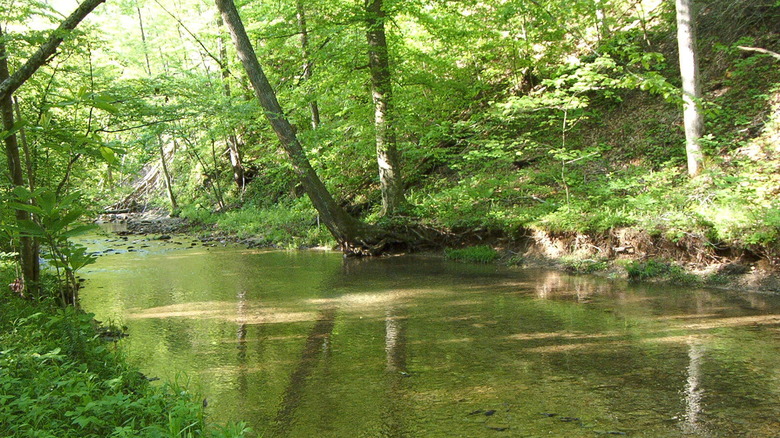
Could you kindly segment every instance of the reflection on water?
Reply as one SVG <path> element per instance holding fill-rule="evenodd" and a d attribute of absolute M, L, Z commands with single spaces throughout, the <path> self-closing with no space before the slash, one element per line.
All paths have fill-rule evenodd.
<path fill-rule="evenodd" d="M 128 325 L 130 336 L 121 345 L 147 375 L 171 378 L 184 371 L 208 398 L 210 415 L 219 420 L 246 419 L 261 436 L 330 437 L 359 436 L 415 437 L 550 436 L 596 436 L 602 434 L 644 436 L 776 436 L 780 427 L 780 304 L 774 296 L 630 285 L 543 271 L 524 271 L 451 263 L 431 257 L 404 257 L 370 260 L 342 259 L 339 254 L 270 252 L 237 248 L 208 248 L 175 240 L 171 242 L 145 242 L 145 250 L 101 257 L 86 275 L 89 283 L 82 293 L 84 306 L 102 319 Z"/>
<path fill-rule="evenodd" d="M 686 408 L 684 419 L 684 430 L 689 433 L 703 433 L 703 428 L 699 423 L 699 415 L 702 409 L 701 403 L 702 399 L 701 377 L 701 364 L 704 353 L 704 348 L 694 338 L 688 339 L 688 350 L 689 364 L 687 368 L 687 383 L 684 391 Z"/>

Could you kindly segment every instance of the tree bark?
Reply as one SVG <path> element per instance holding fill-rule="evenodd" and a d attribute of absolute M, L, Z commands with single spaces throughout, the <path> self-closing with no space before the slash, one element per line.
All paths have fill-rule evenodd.
<path fill-rule="evenodd" d="M 54 32 L 52 32 L 48 40 L 29 58 L 26 63 L 9 77 L 4 79 L 0 83 L 0 100 L 4 99 L 12 94 L 40 68 L 44 64 L 54 55 L 57 48 L 69 31 L 74 29 L 87 15 L 105 0 L 85 0 L 70 16 L 66 18 Z"/>
<path fill-rule="evenodd" d="M 308 81 L 311 79 L 313 66 L 309 50 L 309 39 L 304 5 L 303 0 L 296 0 L 296 7 L 297 19 L 299 28 L 301 45 L 304 62 L 303 71 L 303 80 Z M 318 104 L 316 100 L 312 100 L 309 104 L 311 115 L 311 121 L 312 129 L 316 130 L 320 124 L 320 116 Z"/>
<path fill-rule="evenodd" d="M 234 133 L 230 133 L 226 141 L 230 159 L 234 182 L 238 187 L 242 191 L 246 184 L 245 175 L 238 138 Z M 229 81 L 230 73 L 228 67 L 227 52 L 220 29 L 224 26 L 222 17 L 218 15 L 217 20 L 218 33 L 217 42 L 220 62 L 224 96 L 229 100 L 231 96 L 231 90 Z"/>
<path fill-rule="evenodd" d="M 688 170 L 688 175 L 693 178 L 702 171 L 703 157 L 699 141 L 703 133 L 704 126 L 702 113 L 699 104 L 701 97 L 699 73 L 696 44 L 696 26 L 693 5 L 694 0 L 676 0 L 677 34 L 684 106 L 684 121 L 686 140 L 686 151 Z"/>
<path fill-rule="evenodd" d="M 13 131 L 15 123 L 13 108 L 12 93 L 7 93 L 0 101 L 0 116 L 2 120 L 3 130 L 9 133 L 4 140 L 10 180 L 15 187 L 26 187 L 17 136 Z M 38 295 L 38 291 L 40 276 L 39 252 L 37 242 L 31 237 L 21 236 L 20 241 L 20 262 L 24 287 L 28 295 L 34 297 Z M 10 76 L 7 59 L 7 54 L 3 31 L 0 27 L 0 79 L 4 84 Z M 15 214 L 17 223 L 31 220 L 30 213 L 24 210 L 16 209 Z"/>
<path fill-rule="evenodd" d="M 143 23 L 142 14 L 139 6 L 136 6 L 139 24 L 140 31 L 142 42 L 143 49 L 146 65 L 146 72 L 150 77 L 152 74 L 147 43 Z"/>
<path fill-rule="evenodd" d="M 237 10 L 232 0 L 216 0 L 217 6 L 221 13 L 236 46 L 238 55 L 246 71 L 254 91 L 268 120 L 290 160 L 294 170 L 324 223 L 344 251 L 348 253 L 362 253 L 373 231 L 371 228 L 350 216 L 337 204 L 312 167 L 289 122 L 285 116 L 277 100 L 276 95 L 269 83 L 258 61 Z"/>
<path fill-rule="evenodd" d="M 596 19 L 596 25 L 598 30 L 599 40 L 604 41 L 609 38 L 611 31 L 608 24 L 605 10 L 603 5 L 602 0 L 594 0 L 595 13 Z"/>
<path fill-rule="evenodd" d="M 170 202 L 171 208 L 171 216 L 176 216 L 177 214 L 178 207 L 172 187 L 172 183 L 170 173 L 166 162 L 164 148 L 164 144 L 161 135 L 158 134 L 158 140 L 160 156 L 161 160 L 161 164 L 164 176 L 164 181 L 167 194 Z"/>
<path fill-rule="evenodd" d="M 402 178 L 400 170 L 400 158 L 397 150 L 393 116 L 392 97 L 392 88 L 388 50 L 385 32 L 385 25 L 386 15 L 383 9 L 383 0 L 367 0 L 366 7 L 367 40 L 369 49 L 369 66 L 371 77 L 373 102 L 375 110 L 374 115 L 377 160 L 382 197 L 382 208 L 381 215 L 391 215 L 397 213 L 405 203 Z"/>

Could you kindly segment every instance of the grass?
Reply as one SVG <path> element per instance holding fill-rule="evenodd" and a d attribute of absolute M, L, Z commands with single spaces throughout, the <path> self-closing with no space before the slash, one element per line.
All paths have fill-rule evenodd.
<path fill-rule="evenodd" d="M 475 246 L 459 249 L 445 249 L 445 257 L 450 260 L 475 263 L 481 263 L 485 264 L 493 262 L 500 256 L 492 247 L 485 245 L 481 245 L 479 246 Z"/>
<path fill-rule="evenodd" d="M 674 284 L 691 286 L 702 284 L 704 280 L 697 276 L 687 272 L 681 267 L 677 265 L 663 261 L 653 259 L 645 261 L 631 261 L 625 265 L 629 280 L 635 281 L 656 280 L 666 281 Z"/>
<path fill-rule="evenodd" d="M 266 245 L 292 249 L 323 246 L 335 246 L 335 242 L 325 226 L 318 223 L 318 214 L 306 197 L 273 205 L 262 207 L 251 205 L 217 214 L 211 213 L 206 210 L 192 207 L 186 209 L 181 213 L 183 217 L 204 225 L 214 225 L 218 230 L 235 235 L 240 238 L 250 238 Z"/>

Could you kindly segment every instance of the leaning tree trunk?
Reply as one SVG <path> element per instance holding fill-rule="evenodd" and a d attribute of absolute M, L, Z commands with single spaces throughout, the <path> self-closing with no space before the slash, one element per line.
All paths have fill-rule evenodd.
<path fill-rule="evenodd" d="M 158 134 L 158 142 L 162 169 L 164 177 L 164 181 L 167 194 L 169 199 L 171 211 L 170 214 L 172 216 L 177 216 L 178 207 L 172 186 L 172 181 L 170 173 L 166 162 L 164 148 L 164 144 L 161 135 Z"/>
<path fill-rule="evenodd" d="M 383 0 L 367 0 L 366 7 L 367 40 L 369 49 L 369 65 L 371 77 L 373 99 L 375 111 L 375 131 L 377 159 L 382 197 L 382 208 L 381 215 L 391 215 L 396 213 L 405 203 L 402 177 L 400 171 L 400 158 L 397 150 L 393 116 L 392 97 L 392 89 L 388 50 L 385 32 L 385 25 L 386 15 L 383 9 Z"/>
<path fill-rule="evenodd" d="M 702 168 L 703 156 L 699 141 L 703 133 L 703 119 L 699 103 L 701 98 L 699 74 L 696 44 L 696 30 L 695 15 L 693 11 L 693 0 L 676 0 L 677 26 L 677 34 L 684 106 L 684 121 L 686 140 L 686 151 L 689 176 L 693 177 L 699 174 Z"/>
<path fill-rule="evenodd" d="M 350 216 L 337 204 L 312 167 L 288 120 L 283 113 L 275 94 L 266 77 L 257 59 L 237 10 L 232 0 L 216 0 L 217 6 L 221 13 L 236 46 L 237 52 L 258 99 L 270 124 L 277 135 L 283 148 L 288 156 L 295 172 L 324 223 L 344 251 L 348 253 L 363 253 L 373 236 L 373 229 Z"/>
<path fill-rule="evenodd" d="M 233 132 L 228 135 L 227 144 L 231 165 L 233 172 L 233 179 L 239 190 L 243 190 L 246 183 L 245 175 L 239 143 L 237 135 Z M 223 85 L 223 93 L 228 101 L 231 97 L 231 90 L 229 81 L 230 73 L 228 68 L 227 51 L 222 36 L 221 29 L 224 24 L 221 16 L 217 16 L 217 22 L 218 32 L 217 42 L 221 67 L 221 74 Z"/>
<path fill-rule="evenodd" d="M 3 130 L 7 133 L 4 141 L 10 179 L 15 187 L 26 187 L 17 137 L 13 131 L 15 123 L 13 109 L 12 94 L 8 93 L 0 102 L 0 108 Z M 23 285 L 29 295 L 33 297 L 37 297 L 39 284 L 40 268 L 38 254 L 38 245 L 34 238 L 23 235 L 20 239 L 20 249 L 19 253 Z M 10 76 L 7 60 L 7 54 L 3 31 L 0 27 L 0 81 L 6 81 Z M 17 223 L 22 223 L 31 219 L 30 213 L 18 208 L 15 213 Z"/>

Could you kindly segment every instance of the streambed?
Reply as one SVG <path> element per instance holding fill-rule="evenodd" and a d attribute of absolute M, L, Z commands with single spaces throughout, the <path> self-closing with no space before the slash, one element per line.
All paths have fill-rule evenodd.
<path fill-rule="evenodd" d="M 776 436 L 780 431 L 780 304 L 777 296 L 712 290 L 639 285 L 541 270 L 524 270 L 449 262 L 437 257 L 415 256 L 345 260 L 339 253 L 267 251 L 234 246 L 206 246 L 185 236 L 161 241 L 132 235 L 128 240 L 96 238 L 85 241 L 92 250 L 106 254 L 83 272 L 88 281 L 81 293 L 83 307 L 99 319 L 127 326 L 131 335 L 119 344 L 146 375 L 172 380 L 185 378 L 207 398 L 210 416 L 217 420 L 246 420 L 261 436 L 336 437 L 632 436 Z"/>

